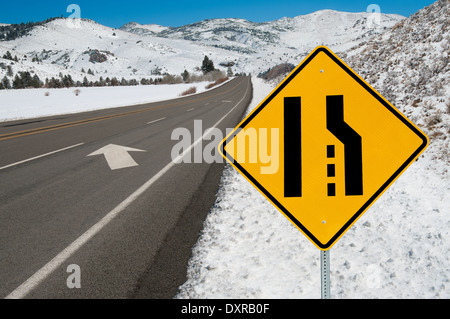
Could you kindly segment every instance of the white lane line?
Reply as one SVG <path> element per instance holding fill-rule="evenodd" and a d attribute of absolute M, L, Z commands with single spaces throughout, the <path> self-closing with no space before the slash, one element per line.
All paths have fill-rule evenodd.
<path fill-rule="evenodd" d="M 194 108 L 187 110 L 187 112 L 190 112 L 196 109 Z"/>
<path fill-rule="evenodd" d="M 163 118 L 146 123 L 148 124 L 153 124 L 164 120 L 168 118 L 166 117 Z"/>
<path fill-rule="evenodd" d="M 49 262 L 28 279 L 21 285 L 7 296 L 6 299 L 21 299 L 25 297 L 44 280 L 63 264 L 88 241 L 97 234 L 117 216 L 122 212 L 141 195 L 146 191 L 166 173 L 175 166 L 177 162 L 181 162 L 183 158 L 193 150 L 197 144 L 201 143 L 208 135 L 212 129 L 216 128 L 224 119 L 236 109 L 246 97 L 248 92 L 248 86 L 246 92 L 241 100 L 224 116 L 211 128 L 206 131 L 203 136 L 196 141 L 187 149 L 175 159 L 171 162 L 121 203 L 98 222 L 67 247 Z"/>
<path fill-rule="evenodd" d="M 232 101 L 222 101 L 222 103 L 232 103 Z"/>
<path fill-rule="evenodd" d="M 0 167 L 0 170 L 2 170 L 28 162 L 41 158 L 61 152 L 74 148 L 79 146 L 84 145 L 84 143 L 80 143 L 75 145 L 58 150 L 48 153 L 38 156 L 28 159 L 18 162 L 2 167 Z"/>

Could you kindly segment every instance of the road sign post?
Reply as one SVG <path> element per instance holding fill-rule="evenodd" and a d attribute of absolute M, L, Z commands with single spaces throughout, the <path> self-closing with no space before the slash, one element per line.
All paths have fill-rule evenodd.
<path fill-rule="evenodd" d="M 221 154 L 320 250 L 328 251 L 369 208 L 421 154 L 429 144 L 427 136 L 348 66 L 326 47 L 318 47 L 265 99 L 226 138 L 219 147 Z M 324 253 L 323 260 L 329 266 L 329 254 Z M 329 270 L 326 285 L 329 294 Z"/>
<path fill-rule="evenodd" d="M 331 288 L 330 267 L 330 250 L 326 250 L 328 251 L 320 251 L 321 276 L 321 298 L 324 299 L 329 299 L 331 298 L 331 294 L 330 290 Z"/>

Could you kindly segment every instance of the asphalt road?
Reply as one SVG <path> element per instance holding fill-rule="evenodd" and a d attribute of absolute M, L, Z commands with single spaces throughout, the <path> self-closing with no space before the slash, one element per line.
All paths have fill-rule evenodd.
<path fill-rule="evenodd" d="M 226 128 L 234 128 L 241 118 L 252 97 L 251 80 L 247 77 L 240 77 L 222 86 L 202 94 L 163 102 L 39 119 L 0 123 L 0 298 L 172 298 L 186 278 L 186 266 L 205 217 L 213 204 L 224 163 L 174 164 L 171 157 L 172 148 L 180 141 L 170 139 L 175 128 L 188 128 L 192 135 L 190 147 L 197 141 L 194 130 L 194 120 L 202 120 L 203 131 L 216 126 L 224 132 Z M 109 153 L 109 163 L 106 156 L 96 152 L 111 144 L 132 148 L 140 151 Z M 81 283 L 81 288 L 68 288 L 68 278 L 70 283 Z M 118 165 L 129 166 L 112 170 Z M 203 147 L 211 141 L 203 141 Z M 79 270 L 68 266 L 75 265 Z"/>

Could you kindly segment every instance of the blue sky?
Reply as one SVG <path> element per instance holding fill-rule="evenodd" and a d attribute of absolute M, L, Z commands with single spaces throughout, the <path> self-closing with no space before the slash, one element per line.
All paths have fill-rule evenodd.
<path fill-rule="evenodd" d="M 143 24 L 148 24 L 152 23 L 167 26 L 179 26 L 207 19 L 220 18 L 241 18 L 256 22 L 272 21 L 284 17 L 292 17 L 305 14 L 324 9 L 353 12 L 364 12 L 369 4 L 376 4 L 380 6 L 382 13 L 394 13 L 409 16 L 420 9 L 432 3 L 436 0 L 371 0 L 367 1 L 355 0 L 296 0 L 256 0 L 244 1 L 240 0 L 206 1 L 131 0 L 127 1 L 121 0 L 73 0 L 35 1 L 23 0 L 18 2 L 1 0 L 0 5 L 0 23 L 17 23 L 31 21 L 40 21 L 48 18 L 62 15 L 67 17 L 72 13 L 67 13 L 67 7 L 71 4 L 77 4 L 81 10 L 81 17 L 94 20 L 101 24 L 117 28 L 129 22 L 134 21 Z"/>

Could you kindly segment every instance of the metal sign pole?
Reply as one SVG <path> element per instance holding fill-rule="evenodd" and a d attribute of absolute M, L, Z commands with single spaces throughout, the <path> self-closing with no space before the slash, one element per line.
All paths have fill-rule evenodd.
<path fill-rule="evenodd" d="M 329 250 L 327 251 L 321 251 L 320 257 L 321 269 L 321 295 L 322 299 L 330 299 L 330 252 Z"/>

